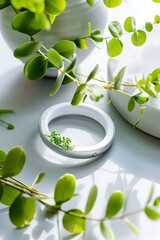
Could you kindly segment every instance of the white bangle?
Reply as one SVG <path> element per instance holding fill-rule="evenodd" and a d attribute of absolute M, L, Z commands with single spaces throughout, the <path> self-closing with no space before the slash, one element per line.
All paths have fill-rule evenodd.
<path fill-rule="evenodd" d="M 52 150 L 61 155 L 68 157 L 81 158 L 81 159 L 86 158 L 94 158 L 100 155 L 106 151 L 112 144 L 114 138 L 115 132 L 115 127 L 113 122 L 111 118 L 103 111 L 97 107 L 94 106 L 89 104 L 81 104 L 77 106 L 73 106 L 69 103 L 61 103 L 47 109 L 42 115 L 40 118 L 39 125 L 39 129 L 40 135 L 44 143 Z M 49 129 L 49 123 L 54 119 L 58 117 L 68 116 L 66 115 L 79 115 L 90 118 L 98 122 L 103 127 L 105 131 L 105 135 L 103 139 L 98 143 L 94 145 L 85 147 L 80 147 L 76 146 L 73 150 L 66 150 L 52 143 L 48 140 L 46 136 L 50 135 L 51 133 Z"/>

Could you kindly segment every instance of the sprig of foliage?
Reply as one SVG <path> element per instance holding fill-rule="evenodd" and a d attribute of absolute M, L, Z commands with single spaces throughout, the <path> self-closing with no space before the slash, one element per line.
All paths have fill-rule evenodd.
<path fill-rule="evenodd" d="M 34 186 L 42 181 L 45 176 L 44 172 L 40 173 L 33 182 L 32 186 L 29 186 L 19 180 L 15 177 L 21 172 L 24 166 L 26 159 L 25 150 L 21 147 L 18 146 L 13 148 L 7 153 L 0 149 L 0 202 L 9 207 L 9 217 L 14 226 L 18 228 L 22 228 L 28 225 L 33 220 L 36 210 L 36 202 L 43 204 L 50 212 L 50 214 L 57 215 L 57 218 L 59 212 L 63 213 L 62 224 L 65 229 L 71 233 L 76 234 L 82 234 L 86 232 L 87 228 L 87 221 L 93 221 L 98 223 L 102 236 L 106 239 L 113 239 L 114 235 L 113 231 L 108 223 L 113 220 L 121 220 L 125 222 L 135 234 L 139 234 L 137 227 L 129 220 L 129 216 L 144 212 L 147 217 L 153 220 L 160 219 L 160 214 L 159 210 L 160 200 L 159 196 L 153 199 L 154 191 L 154 187 L 152 184 L 145 206 L 133 212 L 125 212 L 123 207 L 127 203 L 124 195 L 121 191 L 117 190 L 112 193 L 108 201 L 104 202 L 104 207 L 105 209 L 103 217 L 99 218 L 89 216 L 89 214 L 93 209 L 98 196 L 98 189 L 96 185 L 93 185 L 89 192 L 84 211 L 73 207 L 69 210 L 65 210 L 64 203 L 69 201 L 78 194 L 75 194 L 76 188 L 76 177 L 67 173 L 58 179 L 57 183 L 55 185 L 53 195 L 49 196 L 35 189 Z"/>
<path fill-rule="evenodd" d="M 0 119 L 0 121 L 3 125 L 7 127 L 8 130 L 10 130 L 14 129 L 14 125 L 5 121 L 6 120 Z M 3 114 L 14 113 L 14 110 L 8 109 L 0 109 L 0 115 Z"/>
<path fill-rule="evenodd" d="M 52 143 L 66 150 L 73 150 L 75 147 L 75 145 L 73 145 L 71 139 L 68 137 L 61 136 L 60 134 L 55 131 L 54 131 L 49 135 L 47 135 L 47 139 Z"/>

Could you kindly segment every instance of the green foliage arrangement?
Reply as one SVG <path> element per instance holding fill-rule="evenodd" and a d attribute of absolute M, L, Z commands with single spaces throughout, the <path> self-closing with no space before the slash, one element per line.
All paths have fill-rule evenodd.
<path fill-rule="evenodd" d="M 54 68 L 58 70 L 58 74 L 53 87 L 50 92 L 50 96 L 55 95 L 60 88 L 62 84 L 73 82 L 77 85 L 77 87 L 70 104 L 76 105 L 85 101 L 88 96 L 94 101 L 97 101 L 102 98 L 104 94 L 104 90 L 114 90 L 129 96 L 128 110 L 132 112 L 136 104 L 140 105 L 140 115 L 142 115 L 144 109 L 144 105 L 151 97 L 156 98 L 160 91 L 160 80 L 159 76 L 160 72 L 160 68 L 157 69 L 138 80 L 135 84 L 131 83 L 127 83 L 123 80 L 124 70 L 123 68 L 113 80 L 109 81 L 96 77 L 99 71 L 99 67 L 97 64 L 88 76 L 83 76 L 86 80 L 80 80 L 81 73 L 76 72 L 76 49 L 79 48 L 84 49 L 88 48 L 88 41 L 91 41 L 96 44 L 105 41 L 108 55 L 111 57 L 117 57 L 123 50 L 123 43 L 122 39 L 125 34 L 130 34 L 132 44 L 138 47 L 144 44 L 147 38 L 147 34 L 153 30 L 154 26 L 160 23 L 160 16 L 156 15 L 153 22 L 146 22 L 143 29 L 138 29 L 136 25 L 136 19 L 132 16 L 127 17 L 122 25 L 119 21 L 113 21 L 108 24 L 109 36 L 102 36 L 100 29 L 92 29 L 92 23 L 88 23 L 88 36 L 81 36 L 80 38 L 71 40 L 65 39 L 53 44 L 52 48 L 48 49 L 44 46 L 42 42 L 36 40 L 35 34 L 42 30 L 47 29 L 48 31 L 53 23 L 54 25 L 55 18 L 62 14 L 67 7 L 67 1 L 65 0 L 58 1 L 44 0 L 2 0 L 0 3 L 0 9 L 2 10 L 7 7 L 11 7 L 15 10 L 15 15 L 11 22 L 13 29 L 29 36 L 30 40 L 17 48 L 14 52 L 14 56 L 19 59 L 31 57 L 24 66 L 24 73 L 27 78 L 33 81 L 43 78 L 49 68 Z M 122 4 L 122 0 L 103 0 L 104 5 L 108 8 L 112 8 L 117 7 Z M 137 89 L 137 93 L 133 95 L 129 94 L 120 88 L 123 85 Z M 86 0 L 86 4 L 89 4 L 91 8 L 94 4 L 94 0 Z M 151 0 L 156 3 L 160 3 L 160 0 Z"/>
<path fill-rule="evenodd" d="M 16 178 L 16 177 L 22 170 L 25 164 L 26 156 L 24 149 L 18 146 L 9 150 L 8 154 L 4 150 L 0 150 L 0 200 L 1 204 L 7 205 L 9 217 L 13 225 L 17 228 L 22 228 L 30 224 L 33 219 L 36 212 L 36 205 L 39 203 L 44 205 L 46 209 L 51 215 L 59 217 L 60 212 L 62 215 L 62 224 L 65 230 L 73 234 L 77 235 L 81 234 L 85 240 L 85 235 L 87 228 L 87 223 L 92 221 L 98 223 L 103 239 L 113 240 L 115 239 L 114 234 L 109 224 L 113 220 L 123 220 L 135 234 L 139 234 L 137 227 L 129 220 L 129 216 L 144 212 L 147 217 L 153 220 L 160 219 L 160 214 L 159 210 L 160 202 L 160 196 L 154 198 L 154 187 L 152 184 L 145 206 L 135 211 L 130 212 L 126 212 L 126 200 L 124 194 L 119 190 L 114 191 L 109 198 L 109 200 L 105 202 L 103 208 L 105 209 L 101 218 L 90 217 L 90 213 L 93 209 L 97 199 L 98 193 L 98 189 L 96 185 L 93 185 L 89 191 L 85 207 L 85 209 L 80 209 L 72 206 L 72 208 L 68 210 L 65 209 L 64 203 L 68 202 L 73 198 L 80 196 L 76 192 L 76 179 L 74 175 L 67 173 L 58 179 L 57 183 L 55 184 L 52 196 L 50 196 L 35 189 L 35 185 L 39 184 L 43 180 L 45 176 L 44 172 L 39 173 L 35 180 L 33 182 L 32 186 L 29 186 Z M 59 239 L 61 239 L 61 232 L 59 218 L 57 222 L 57 228 Z"/>

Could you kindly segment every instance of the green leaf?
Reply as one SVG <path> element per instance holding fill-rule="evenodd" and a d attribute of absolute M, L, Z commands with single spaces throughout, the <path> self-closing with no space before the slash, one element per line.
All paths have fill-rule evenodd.
<path fill-rule="evenodd" d="M 52 49 L 52 48 L 48 50 L 47 54 L 49 62 L 50 62 L 54 65 L 53 66 L 59 69 L 60 68 L 64 65 L 63 64 L 61 57 L 58 52 L 54 49 Z"/>
<path fill-rule="evenodd" d="M 45 10 L 46 12 L 51 14 L 58 15 L 62 13 L 64 11 L 66 7 L 66 0 L 59 0 L 61 1 L 57 0 L 52 1 L 54 0 L 45 0 Z"/>
<path fill-rule="evenodd" d="M 107 44 L 108 55 L 111 57 L 115 57 L 121 54 L 121 53 L 123 49 L 123 45 L 121 41 L 117 38 L 112 38 Z"/>
<path fill-rule="evenodd" d="M 87 78 L 86 82 L 88 82 L 94 78 L 97 73 L 99 69 L 99 66 L 98 63 L 90 73 L 88 77 Z"/>
<path fill-rule="evenodd" d="M 23 168 L 26 159 L 25 152 L 22 147 L 13 147 L 8 153 L 5 160 L 4 165 L 2 169 L 2 176 L 5 177 L 10 177 L 15 176 L 19 174 Z"/>
<path fill-rule="evenodd" d="M 94 29 L 96 30 L 91 31 L 90 35 L 91 39 L 92 39 L 97 42 L 102 42 L 103 41 L 103 37 L 99 34 L 101 34 L 101 31 L 98 29 Z"/>
<path fill-rule="evenodd" d="M 36 204 L 34 199 L 29 197 L 25 197 L 20 194 L 14 201 L 10 207 L 9 212 L 9 216 L 11 221 L 16 227 L 20 228 L 24 227 L 29 224 L 32 220 L 34 216 L 36 208 Z"/>
<path fill-rule="evenodd" d="M 124 197 L 122 192 L 120 191 L 115 191 L 110 197 L 108 202 L 106 212 L 106 216 L 107 218 L 111 218 L 119 212 L 123 205 L 124 201 Z"/>
<path fill-rule="evenodd" d="M 0 202 L 3 194 L 3 190 L 4 191 L 2 182 L 0 182 Z"/>
<path fill-rule="evenodd" d="M 62 84 L 67 84 L 71 82 L 73 81 L 70 79 L 71 78 L 65 75 L 64 79 Z M 73 78 L 77 77 L 76 76 L 74 72 L 75 71 L 71 71 L 70 73 L 69 71 L 69 75 Z M 68 71 L 66 70 L 65 70 L 66 72 Z"/>
<path fill-rule="evenodd" d="M 5 151 L 1 150 L 0 151 L 0 166 L 3 166 L 4 162 L 5 162 L 6 158 L 7 155 Z"/>
<path fill-rule="evenodd" d="M 54 44 L 53 49 L 55 49 L 59 54 L 68 59 L 69 57 L 73 56 L 76 50 L 76 46 L 74 42 L 69 40 L 62 40 Z"/>
<path fill-rule="evenodd" d="M 87 0 L 87 2 L 90 6 L 94 6 L 95 3 L 94 0 Z"/>
<path fill-rule="evenodd" d="M 100 100 L 104 95 L 105 90 L 104 90 L 103 86 L 96 84 L 89 84 L 87 87 L 89 91 L 90 98 L 94 101 L 96 101 L 96 102 Z"/>
<path fill-rule="evenodd" d="M 160 68 L 156 68 L 151 74 L 152 79 L 152 83 L 159 83 L 160 79 Z"/>
<path fill-rule="evenodd" d="M 70 64 L 66 67 L 65 72 L 68 73 L 72 72 L 73 71 L 76 64 L 76 56 L 75 56 Z M 71 79 L 71 81 L 72 81 L 72 80 Z"/>
<path fill-rule="evenodd" d="M 110 21 L 109 27 L 108 25 L 109 30 L 113 37 L 118 37 L 119 39 L 120 35 L 121 37 L 123 33 L 121 25 L 118 21 L 112 21 L 111 23 Z"/>
<path fill-rule="evenodd" d="M 75 92 L 73 97 L 71 101 L 72 106 L 73 105 L 77 105 L 82 101 L 83 101 L 84 98 L 86 94 L 86 84 L 81 84 L 81 86 L 80 84 L 76 90 L 76 92 Z"/>
<path fill-rule="evenodd" d="M 46 174 L 45 172 L 40 172 L 42 173 L 39 173 L 34 182 L 34 184 L 39 184 L 44 178 Z"/>
<path fill-rule="evenodd" d="M 139 94 L 133 96 L 133 98 L 138 104 L 142 104 L 146 103 L 149 99 L 149 96 L 144 95 L 143 93 L 139 93 Z"/>
<path fill-rule="evenodd" d="M 11 0 L 11 2 L 14 8 L 18 9 L 19 10 L 23 9 L 27 9 L 32 12 L 39 13 L 43 12 L 45 8 L 45 4 L 44 0 L 26 0 L 28 1 L 24 0 L 19 1 L 15 0 Z"/>
<path fill-rule="evenodd" d="M 82 218 L 83 213 L 82 212 L 81 210 L 77 209 L 73 209 L 69 211 L 67 212 L 69 213 L 65 213 L 63 219 L 63 225 L 66 230 L 73 233 L 78 234 L 84 231 L 85 230 L 86 222 L 84 218 Z"/>
<path fill-rule="evenodd" d="M 142 30 L 138 30 L 138 31 L 133 33 L 131 37 L 131 39 L 132 43 L 136 46 L 140 46 L 144 44 L 146 40 L 146 33 Z"/>
<path fill-rule="evenodd" d="M 156 3 L 160 3 L 160 0 L 151 0 Z"/>
<path fill-rule="evenodd" d="M 58 76 L 56 80 L 52 89 L 51 90 L 49 95 L 52 96 L 53 96 L 57 93 L 61 86 L 63 82 L 64 76 L 66 75 L 62 74 L 64 73 L 58 72 Z"/>
<path fill-rule="evenodd" d="M 85 210 L 85 214 L 87 214 L 92 210 L 96 200 L 97 196 L 97 194 L 98 190 L 96 185 L 93 185 L 90 191 L 87 202 Z"/>
<path fill-rule="evenodd" d="M 158 84 L 156 84 L 155 87 L 155 91 L 158 93 L 160 93 L 160 83 Z"/>
<path fill-rule="evenodd" d="M 18 195 L 20 194 L 20 191 L 16 189 L 15 189 L 12 187 L 5 184 L 3 184 L 3 194 L 1 198 L 1 203 L 7 206 L 10 206 Z"/>
<path fill-rule="evenodd" d="M 134 110 L 135 105 L 135 101 L 133 97 L 132 96 L 128 102 L 128 111 L 131 112 Z"/>
<path fill-rule="evenodd" d="M 109 8 L 113 8 L 119 6 L 122 2 L 122 0 L 103 0 L 104 4 Z"/>
<path fill-rule="evenodd" d="M 13 18 L 12 23 L 12 25 L 13 29 L 23 33 L 27 34 L 31 36 L 35 34 L 44 29 L 49 29 L 50 25 L 50 24 L 45 14 L 43 13 L 35 13 L 27 11 L 24 11 L 19 13 Z"/>
<path fill-rule="evenodd" d="M 10 0 L 1 0 L 0 5 L 0 10 L 10 5 Z"/>
<path fill-rule="evenodd" d="M 20 46 L 14 50 L 14 56 L 17 58 L 22 58 L 27 57 L 36 52 L 39 50 L 42 44 L 41 42 L 30 41 L 30 42 L 25 43 Z"/>
<path fill-rule="evenodd" d="M 158 24 L 159 22 L 160 24 L 160 16 L 158 15 L 157 14 L 154 18 L 154 22 Z"/>
<path fill-rule="evenodd" d="M 144 211 L 148 217 L 149 218 L 153 220 L 157 220 L 160 219 L 160 213 L 158 212 L 153 208 L 149 207 L 145 207 Z"/>
<path fill-rule="evenodd" d="M 127 17 L 125 20 L 124 25 L 124 29 L 128 32 L 132 32 L 136 31 L 136 21 L 134 17 Z"/>
<path fill-rule="evenodd" d="M 25 64 L 24 69 L 24 73 L 27 78 L 31 80 L 38 80 L 42 78 L 45 74 L 47 70 L 47 59 L 41 55 L 38 55 L 32 58 Z"/>
<path fill-rule="evenodd" d="M 152 89 L 148 87 L 144 86 L 141 86 L 141 89 L 144 91 L 150 96 L 154 98 L 157 98 L 157 96 L 154 92 L 153 90 L 152 92 Z"/>
<path fill-rule="evenodd" d="M 65 202 L 71 199 L 73 196 L 75 189 L 76 184 L 76 180 L 74 176 L 70 174 L 66 174 L 60 178 L 57 183 L 55 187 L 54 195 L 54 199 L 57 205 L 60 205 Z"/>
<path fill-rule="evenodd" d="M 83 39 L 79 38 L 73 41 L 75 42 L 75 43 L 78 48 L 83 49 L 88 49 L 88 48 L 87 44 L 86 39 Z"/>
<path fill-rule="evenodd" d="M 160 197 L 157 197 L 154 201 L 154 206 L 159 207 L 160 205 Z"/>
<path fill-rule="evenodd" d="M 153 24 L 149 22 L 146 22 L 145 25 L 145 29 L 149 32 L 151 32 L 153 29 Z"/>
<path fill-rule="evenodd" d="M 139 232 L 137 228 L 129 219 L 125 218 L 124 219 L 125 223 L 129 226 L 132 231 L 137 235 L 139 235 Z"/>
<path fill-rule="evenodd" d="M 100 229 L 103 236 L 106 240 L 115 240 L 115 237 L 113 232 L 111 228 L 109 223 L 108 222 L 106 223 L 102 221 L 100 223 Z"/>
<path fill-rule="evenodd" d="M 126 67 L 123 67 L 113 79 L 115 89 L 119 89 L 121 85 L 121 83 L 123 79 L 125 73 Z"/>

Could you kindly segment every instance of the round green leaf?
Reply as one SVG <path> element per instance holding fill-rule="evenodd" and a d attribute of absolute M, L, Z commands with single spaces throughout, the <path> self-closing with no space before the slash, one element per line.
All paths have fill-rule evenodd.
<path fill-rule="evenodd" d="M 72 106 L 73 105 L 77 105 L 82 101 L 83 101 L 84 98 L 86 94 L 85 92 L 86 90 L 86 84 L 82 84 L 80 85 L 79 85 L 75 92 L 73 97 L 71 101 Z"/>
<path fill-rule="evenodd" d="M 66 0 L 53 0 L 55 1 L 51 0 L 45 0 L 45 10 L 46 12 L 51 14 L 58 15 L 63 12 L 66 7 Z"/>
<path fill-rule="evenodd" d="M 106 216 L 107 218 L 111 218 L 119 212 L 123 205 L 124 201 L 124 196 L 122 192 L 120 191 L 115 191 L 110 197 L 108 202 L 106 212 Z"/>
<path fill-rule="evenodd" d="M 136 29 L 136 21 L 134 17 L 127 17 L 125 20 L 124 25 L 124 29 L 128 32 L 134 32 Z"/>
<path fill-rule="evenodd" d="M 75 43 L 78 48 L 83 49 L 88 49 L 88 48 L 87 44 L 86 39 L 79 39 L 81 38 L 74 40 Z"/>
<path fill-rule="evenodd" d="M 160 219 L 160 213 L 158 212 L 153 208 L 149 207 L 145 207 L 144 211 L 149 218 L 153 220 L 157 220 Z"/>
<path fill-rule="evenodd" d="M 117 38 L 114 38 L 110 40 L 107 45 L 108 51 L 108 55 L 111 57 L 115 57 L 121 54 L 121 53 L 123 49 L 123 45 L 121 41 Z"/>
<path fill-rule="evenodd" d="M 35 13 L 27 11 L 24 11 L 19 13 L 13 18 L 12 23 L 12 28 L 20 32 L 27 34 L 31 36 L 35 34 L 44 29 L 48 29 L 50 26 L 49 22 L 45 14 L 43 13 Z"/>
<path fill-rule="evenodd" d="M 157 197 L 154 202 L 154 206 L 158 206 L 159 208 L 160 204 L 160 197 Z"/>
<path fill-rule="evenodd" d="M 113 37 L 118 37 L 122 36 L 123 31 L 122 30 L 121 24 L 117 21 L 112 21 L 111 23 L 110 21 L 109 27 L 108 25 L 109 30 Z"/>
<path fill-rule="evenodd" d="M 135 106 L 135 101 L 133 97 L 131 97 L 128 103 L 128 111 L 131 112 L 132 112 Z"/>
<path fill-rule="evenodd" d="M 156 84 L 155 87 L 155 91 L 158 93 L 160 93 L 160 84 Z"/>
<path fill-rule="evenodd" d="M 84 218 L 81 217 L 83 214 L 81 210 L 77 209 L 72 209 L 74 210 L 70 210 L 67 214 L 66 212 L 63 218 L 63 225 L 66 230 L 73 233 L 78 234 L 84 231 L 85 229 L 86 222 Z"/>
<path fill-rule="evenodd" d="M 10 0 L 1 0 L 0 5 L 0 10 L 10 5 Z"/>
<path fill-rule="evenodd" d="M 66 58 L 68 58 L 72 56 L 74 55 L 72 54 L 74 54 L 76 50 L 76 46 L 74 42 L 72 41 L 66 40 L 62 40 L 54 44 L 53 48 L 61 55 Z"/>
<path fill-rule="evenodd" d="M 144 44 L 146 40 L 146 33 L 142 30 L 138 30 L 138 31 L 133 33 L 131 37 L 131 39 L 132 43 L 136 46 L 140 46 Z"/>
<path fill-rule="evenodd" d="M 90 6 L 94 6 L 94 0 L 87 0 L 87 2 Z"/>
<path fill-rule="evenodd" d="M 109 8 L 113 8 L 119 6 L 122 2 L 122 0 L 103 0 L 104 4 Z"/>
<path fill-rule="evenodd" d="M 18 175 L 21 171 L 22 170 L 25 163 L 26 158 L 25 151 L 20 147 L 13 147 L 8 153 L 2 169 L 2 176 L 5 177 L 10 177 Z"/>
<path fill-rule="evenodd" d="M 139 104 L 143 104 L 145 103 L 149 100 L 149 96 L 146 96 L 146 94 L 140 93 L 138 94 L 134 96 L 133 95 L 133 99 Z"/>
<path fill-rule="evenodd" d="M 87 202 L 85 210 L 85 214 L 88 214 L 92 209 L 95 203 L 97 196 L 97 194 L 98 190 L 96 185 L 93 185 L 90 191 Z"/>
<path fill-rule="evenodd" d="M 14 50 L 14 56 L 17 58 L 22 58 L 27 57 L 36 52 L 39 50 L 42 44 L 43 43 L 39 42 L 31 41 L 32 42 L 28 42 L 23 44 Z"/>
<path fill-rule="evenodd" d="M 33 198 L 25 197 L 20 194 L 14 201 L 10 207 L 9 212 L 9 216 L 11 221 L 16 227 L 20 228 L 24 227 L 29 224 L 32 220 L 34 216 L 36 208 L 36 204 L 34 199 Z"/>
<path fill-rule="evenodd" d="M 156 3 L 160 3 L 160 0 L 151 0 Z"/>
<path fill-rule="evenodd" d="M 27 62 L 24 67 L 24 73 L 27 78 L 31 80 L 38 80 L 42 78 L 45 74 L 47 70 L 47 62 L 46 58 L 42 57 L 44 56 L 38 55 L 34 57 Z"/>
<path fill-rule="evenodd" d="M 26 0 L 28 1 L 24 0 L 19 1 L 15 0 L 11 0 L 12 5 L 14 8 L 19 10 L 23 9 L 27 9 L 32 12 L 40 13 L 44 11 L 45 7 L 45 5 L 44 0 Z"/>
<path fill-rule="evenodd" d="M 149 32 L 151 32 L 153 29 L 153 24 L 149 22 L 146 22 L 145 25 L 145 29 Z"/>
<path fill-rule="evenodd" d="M 64 65 L 63 64 L 61 57 L 58 52 L 54 49 L 53 50 L 52 48 L 48 50 L 47 54 L 49 62 L 53 64 L 53 66 L 59 69 L 60 68 Z"/>
<path fill-rule="evenodd" d="M 4 163 L 6 159 L 6 157 L 7 155 L 5 151 L 1 150 L 0 151 L 0 164 L 2 167 Z"/>
<path fill-rule="evenodd" d="M 154 18 L 155 23 L 158 23 L 156 24 L 160 23 L 160 16 L 158 15 L 157 14 Z"/>
<path fill-rule="evenodd" d="M 160 68 L 158 68 L 154 70 L 151 74 L 152 79 L 152 83 L 159 83 L 160 79 Z"/>
<path fill-rule="evenodd" d="M 74 176 L 70 174 L 66 174 L 60 178 L 57 183 L 55 187 L 54 194 L 54 199 L 57 205 L 60 205 L 65 202 L 71 199 L 73 196 L 75 189 L 76 184 L 76 180 Z"/>
<path fill-rule="evenodd" d="M 7 206 L 10 206 L 18 195 L 21 194 L 19 193 L 21 192 L 16 189 L 12 187 L 5 184 L 3 184 L 3 194 L 1 199 L 1 203 L 2 203 Z"/>

